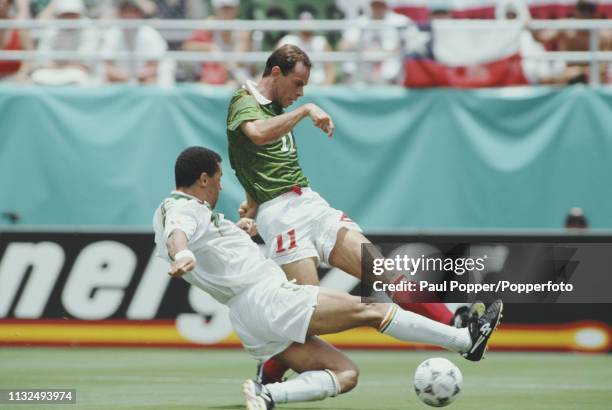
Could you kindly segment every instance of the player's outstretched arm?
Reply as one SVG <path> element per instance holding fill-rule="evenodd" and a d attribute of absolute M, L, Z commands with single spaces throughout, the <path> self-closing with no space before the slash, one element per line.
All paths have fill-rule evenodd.
<path fill-rule="evenodd" d="M 314 125 L 322 130 L 330 137 L 333 135 L 334 127 L 331 117 L 323 110 L 314 104 L 309 103 L 299 107 L 293 111 L 270 118 L 243 122 L 240 126 L 242 132 L 257 145 L 263 145 L 277 140 L 287 134 L 296 126 L 299 121 L 308 116 L 312 119 Z"/>
<path fill-rule="evenodd" d="M 310 106 L 309 111 L 309 115 L 312 121 L 314 126 L 320 129 L 327 134 L 330 139 L 332 137 L 335 129 L 335 127 L 330 115 L 323 110 L 319 107 L 314 104 L 306 104 Z"/>
<path fill-rule="evenodd" d="M 188 239 L 185 233 L 181 230 L 175 229 L 168 238 L 167 243 L 167 247 L 169 255 L 174 261 L 171 265 L 169 272 L 169 275 L 173 277 L 180 277 L 194 268 L 195 262 L 195 256 L 187 247 Z"/>

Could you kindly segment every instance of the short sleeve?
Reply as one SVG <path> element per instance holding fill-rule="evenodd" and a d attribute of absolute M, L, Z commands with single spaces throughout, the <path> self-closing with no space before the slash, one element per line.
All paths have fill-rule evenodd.
<path fill-rule="evenodd" d="M 137 43 L 137 49 L 145 53 L 146 57 L 151 58 L 161 57 L 166 52 L 168 47 L 166 42 L 159 32 L 151 26 L 143 26 L 138 30 Z"/>
<path fill-rule="evenodd" d="M 238 99 L 231 105 L 229 110 L 227 128 L 231 131 L 238 129 L 243 122 L 261 119 L 265 119 L 266 118 L 255 98 L 250 95 L 244 95 Z"/>
<path fill-rule="evenodd" d="M 164 240 L 167 240 L 171 233 L 177 229 L 185 233 L 190 242 L 199 226 L 203 228 L 202 232 L 206 231 L 211 220 L 212 212 L 206 206 L 201 204 L 194 200 L 175 200 L 175 201 L 164 203 L 163 207 L 164 229 Z"/>

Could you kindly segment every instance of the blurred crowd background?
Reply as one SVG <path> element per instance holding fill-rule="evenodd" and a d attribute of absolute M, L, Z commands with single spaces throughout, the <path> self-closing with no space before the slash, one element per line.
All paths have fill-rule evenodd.
<path fill-rule="evenodd" d="M 612 2 L 588 0 L 571 1 L 483 0 L 442 1 L 398 0 L 305 0 L 287 1 L 265 0 L 0 0 L 0 19 L 43 21 L 41 26 L 31 29 L 0 25 L 1 51 L 36 51 L 42 57 L 19 60 L 0 56 L 0 82 L 54 85 L 130 82 L 144 84 L 172 84 L 180 82 L 199 82 L 212 85 L 232 85 L 257 76 L 264 62 L 180 61 L 165 56 L 174 51 L 186 51 L 194 53 L 268 51 L 284 43 L 293 43 L 310 53 L 336 51 L 352 52 L 375 51 L 390 52 L 393 56 L 359 64 L 352 60 L 316 62 L 309 83 L 316 85 L 363 83 L 370 84 L 402 84 L 410 87 L 445 86 L 490 86 L 524 84 L 560 85 L 590 81 L 594 73 L 585 62 L 524 58 L 528 55 L 556 51 L 588 51 L 595 45 L 602 51 L 612 51 L 612 29 L 604 28 L 597 30 L 595 44 L 588 30 L 552 29 L 531 30 L 527 25 L 534 19 L 608 19 L 612 17 Z M 344 31 L 294 30 L 289 27 L 282 31 L 239 30 L 227 31 L 199 29 L 187 32 L 155 29 L 149 22 L 160 19 L 205 21 L 210 20 L 350 20 L 356 22 Z M 479 19 L 518 22 L 520 31 L 476 32 L 470 38 L 444 21 L 457 19 Z M 612 66 L 605 61 L 598 65 L 598 83 L 612 84 Z M 101 20 L 123 20 L 143 20 L 136 28 L 94 24 Z M 102 56 L 94 61 L 83 58 L 53 58 L 53 52 L 60 51 Z M 52 23 L 58 20 L 81 20 L 79 28 L 68 28 Z M 137 52 L 140 58 L 117 60 L 112 58 L 118 52 Z M 489 48 L 477 46 L 472 50 L 469 45 L 484 37 L 490 38 Z M 459 55 L 454 64 L 444 60 L 444 49 Z M 387 24 L 386 28 L 368 29 L 367 24 L 372 21 Z M 513 63 L 519 67 L 518 72 L 508 72 Z M 457 38 L 463 36 L 463 46 L 457 46 Z M 444 66 L 454 70 L 451 76 Z M 503 66 L 490 66 L 493 61 Z"/>

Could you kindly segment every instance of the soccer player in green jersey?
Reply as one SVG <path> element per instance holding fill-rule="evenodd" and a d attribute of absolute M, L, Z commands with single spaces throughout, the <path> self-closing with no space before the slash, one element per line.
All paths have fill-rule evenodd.
<path fill-rule="evenodd" d="M 258 229 L 268 249 L 268 256 L 281 266 L 289 279 L 301 284 L 318 285 L 317 264 L 322 261 L 361 279 L 361 244 L 370 242 L 364 237 L 359 226 L 341 211 L 333 208 L 312 189 L 299 164 L 293 129 L 301 120 L 308 118 L 329 137 L 333 136 L 335 126 L 329 114 L 315 104 L 305 104 L 289 112 L 283 111 L 300 98 L 309 79 L 311 64 L 309 57 L 295 45 L 284 45 L 273 52 L 268 59 L 261 81 L 257 84 L 249 81 L 234 94 L 228 109 L 227 126 L 230 163 L 248 198 L 240 207 L 241 216 L 256 218 Z M 395 294 L 394 300 L 403 308 L 447 324 L 453 320 L 453 314 L 443 303 L 414 303 L 407 294 L 401 294 L 401 302 Z M 282 366 L 275 372 L 273 363 L 269 363 L 269 375 L 274 378 L 283 371 Z"/>

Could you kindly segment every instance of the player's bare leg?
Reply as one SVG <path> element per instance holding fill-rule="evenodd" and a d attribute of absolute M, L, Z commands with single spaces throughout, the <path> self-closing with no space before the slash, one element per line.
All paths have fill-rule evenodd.
<path fill-rule="evenodd" d="M 362 245 L 371 243 L 364 235 L 357 231 L 346 228 L 342 228 L 338 231 L 336 243 L 330 254 L 329 260 L 330 264 L 362 280 Z M 418 295 L 413 295 L 405 292 L 400 294 L 389 295 L 403 310 L 409 310 L 445 324 L 451 323 L 453 319 L 453 313 L 442 303 L 419 303 L 418 299 Z M 393 276 L 387 274 L 383 279 L 388 283 L 395 283 L 402 280 L 406 280 L 404 276 L 397 275 Z M 382 254 L 375 256 L 382 258 Z"/>
<path fill-rule="evenodd" d="M 357 366 L 343 353 L 328 343 L 315 336 L 309 336 L 304 344 L 294 343 L 281 353 L 275 356 L 274 360 L 278 361 L 297 372 L 299 376 L 288 381 L 277 383 L 269 383 L 264 386 L 255 381 L 247 380 L 243 385 L 243 391 L 246 397 L 247 409 L 267 409 L 272 408 L 274 404 L 320 400 L 350 391 L 356 386 L 359 373 Z"/>
<path fill-rule="evenodd" d="M 288 280 L 296 280 L 297 284 L 304 285 L 312 285 L 319 286 L 319 280 L 317 270 L 317 262 L 316 258 L 308 258 L 295 261 L 281 266 Z"/>
<path fill-rule="evenodd" d="M 333 372 L 339 387 L 339 392 L 344 393 L 353 389 L 357 384 L 359 374 L 359 370 L 356 364 L 345 354 L 330 344 L 315 336 L 309 336 L 304 344 L 293 343 L 288 349 L 275 357 L 297 373 L 303 373 L 309 371 L 313 371 L 326 369 Z"/>
<path fill-rule="evenodd" d="M 359 231 L 342 228 L 338 231 L 336 242 L 330 254 L 329 259 L 330 264 L 360 279 L 362 278 L 361 254 L 362 250 L 362 244 L 368 244 L 372 243 Z"/>
<path fill-rule="evenodd" d="M 321 288 L 319 292 L 318 303 L 309 325 L 308 335 L 317 335 L 341 332 L 355 327 L 366 326 L 372 327 L 401 341 L 431 344 L 443 347 L 449 350 L 461 353 L 470 360 L 478 361 L 484 356 L 488 340 L 500 321 L 503 308 L 502 301 L 495 301 L 487 310 L 482 318 L 471 318 L 467 328 L 457 328 L 437 322 L 412 312 L 399 309 L 397 305 L 361 303 L 360 298 L 331 289 Z"/>

